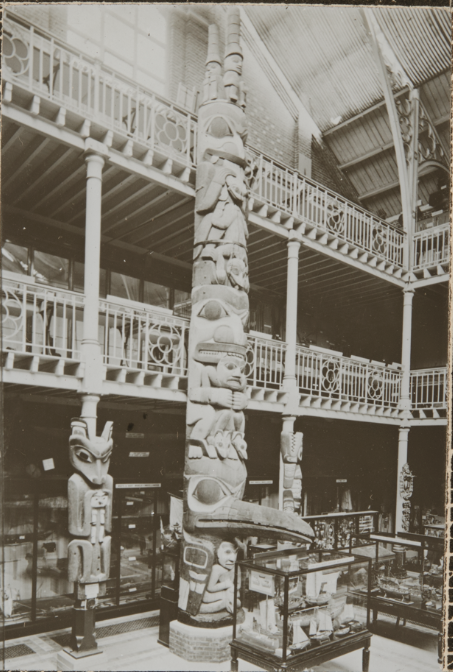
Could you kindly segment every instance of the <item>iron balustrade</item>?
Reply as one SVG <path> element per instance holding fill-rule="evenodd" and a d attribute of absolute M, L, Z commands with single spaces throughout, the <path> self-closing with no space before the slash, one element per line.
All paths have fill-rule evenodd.
<path fill-rule="evenodd" d="M 183 168 L 194 168 L 197 127 L 197 117 L 92 59 L 31 25 L 16 21 L 10 15 L 4 22 L 3 74 L 5 81 L 13 82 L 37 96 L 53 101 L 62 107 L 119 135 L 125 140 L 134 140 L 150 152 L 149 161 L 156 154 L 163 162 L 166 158 L 175 160 Z M 250 148 L 258 167 L 252 195 L 289 216 L 293 216 L 345 243 L 350 244 L 395 267 L 402 267 L 405 234 L 388 223 L 338 194 Z"/>
<path fill-rule="evenodd" d="M 248 339 L 247 364 L 246 371 L 249 385 L 257 387 L 263 387 L 273 389 L 280 389 L 283 381 L 285 352 L 286 350 L 286 342 L 263 338 L 249 334 Z"/>
<path fill-rule="evenodd" d="M 162 97 L 148 91 L 131 80 L 98 63 L 32 26 L 19 23 L 10 17 L 4 20 L 3 76 L 6 80 L 13 82 L 39 96 L 60 104 L 63 108 L 77 113 L 84 118 L 92 121 L 124 137 L 125 141 L 132 139 L 151 151 L 168 158 L 177 160 L 183 167 L 192 168 L 194 164 L 194 148 L 196 144 L 197 122 L 193 115 L 184 111 Z"/>
<path fill-rule="evenodd" d="M 257 170 L 252 192 L 252 197 L 304 222 L 344 242 L 355 246 L 396 267 L 403 267 L 403 251 L 405 239 L 405 233 L 383 220 L 316 182 L 297 173 L 260 154 L 255 153 Z"/>
<path fill-rule="evenodd" d="M 296 377 L 299 390 L 304 394 L 313 398 L 370 405 L 379 408 L 397 408 L 400 397 L 401 371 L 390 369 L 383 364 L 366 363 L 338 355 L 321 353 L 302 346 L 297 346 L 296 353 Z"/>
<path fill-rule="evenodd" d="M 410 386 L 411 408 L 414 410 L 420 410 L 447 409 L 447 393 L 448 383 L 447 376 L 448 374 L 447 367 L 439 367 L 439 368 L 415 370 L 411 371 L 410 376 Z"/>
<path fill-rule="evenodd" d="M 80 346 L 82 333 L 84 296 L 75 292 L 37 284 L 29 278 L 22 281 L 9 279 L 2 277 L 2 351 L 13 351 L 18 354 L 47 355 L 80 361 Z"/>
<path fill-rule="evenodd" d="M 450 225 L 448 223 L 443 225 L 420 231 L 414 234 L 413 239 L 414 256 L 412 270 L 416 271 L 442 264 L 449 263 L 450 253 Z"/>
<path fill-rule="evenodd" d="M 128 369 L 163 372 L 179 376 L 187 376 L 187 345 L 189 321 L 166 313 L 155 307 L 143 304 L 143 308 L 121 305 L 121 298 L 116 303 L 102 298 L 100 305 L 100 332 L 104 364 Z"/>

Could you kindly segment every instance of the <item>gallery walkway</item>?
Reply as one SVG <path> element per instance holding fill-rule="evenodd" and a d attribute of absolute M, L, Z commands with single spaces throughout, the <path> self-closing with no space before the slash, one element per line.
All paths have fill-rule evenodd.
<path fill-rule="evenodd" d="M 174 655 L 166 648 L 158 644 L 158 612 L 149 612 L 129 617 L 100 622 L 97 631 L 100 648 L 105 652 L 109 664 L 101 669 L 112 671 L 166 671 L 229 672 L 229 662 L 213 664 L 189 663 Z M 394 622 L 381 620 L 378 624 L 378 633 L 373 636 L 371 649 L 370 672 L 438 672 L 441 668 L 437 663 L 437 635 L 432 631 L 409 624 L 398 629 L 396 640 Z M 60 631 L 30 636 L 5 642 L 4 670 L 51 671 L 59 670 L 56 664 L 58 651 L 67 644 L 69 630 Z M 357 651 L 315 668 L 313 672 L 361 672 L 361 652 Z M 239 672 L 251 672 L 258 669 L 243 661 L 239 661 Z M 393 639 L 388 638 L 391 632 Z"/>

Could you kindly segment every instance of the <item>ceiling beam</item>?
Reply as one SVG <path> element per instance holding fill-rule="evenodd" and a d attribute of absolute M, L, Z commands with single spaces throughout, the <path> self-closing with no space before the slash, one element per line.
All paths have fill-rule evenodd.
<path fill-rule="evenodd" d="M 9 173 L 8 178 L 3 180 L 2 189 L 6 190 L 8 187 L 25 169 L 41 152 L 48 144 L 50 142 L 50 138 L 43 138 L 40 136 L 36 136 L 30 143 L 23 153 L 20 154 L 18 160 L 20 163 L 13 172 Z"/>
<path fill-rule="evenodd" d="M 5 142 L 1 149 L 2 157 L 3 161 L 6 153 L 15 141 L 20 135 L 23 129 L 20 125 L 16 129 Z"/>
<path fill-rule="evenodd" d="M 23 203 L 26 196 L 35 189 L 55 170 L 75 151 L 71 148 L 65 149 L 61 155 L 57 159 L 53 159 L 54 155 L 58 153 L 61 149 L 61 146 L 49 157 L 50 161 L 48 168 L 44 168 L 42 163 L 40 167 L 40 174 L 38 178 L 24 190 L 21 190 L 20 194 L 13 202 L 13 206 L 20 202 Z"/>
<path fill-rule="evenodd" d="M 141 221 L 135 223 L 130 221 L 144 211 L 149 209 L 152 206 L 157 204 L 175 192 L 166 190 L 146 203 L 128 214 L 127 217 L 121 216 L 115 219 L 115 221 L 104 229 L 105 234 L 125 224 L 126 220 L 129 224 L 128 233 L 145 224 Z M 147 213 L 145 223 L 149 223 L 149 213 Z M 182 201 L 190 200 L 186 198 Z"/>
<path fill-rule="evenodd" d="M 364 193 L 364 194 L 360 195 L 360 200 L 365 200 L 376 196 L 386 192 L 400 187 L 400 181 L 395 181 Z"/>
<path fill-rule="evenodd" d="M 393 141 L 376 148 L 345 163 L 339 165 L 338 168 L 341 170 L 345 170 L 351 167 L 367 160 L 390 149 L 394 147 Z"/>
<path fill-rule="evenodd" d="M 83 185 L 77 192 L 71 195 L 64 199 L 64 203 L 59 206 L 54 210 L 47 215 L 52 218 L 68 207 L 69 203 L 74 204 L 76 201 L 85 196 L 86 192 L 86 180 L 84 180 Z M 71 223 L 85 213 L 85 202 L 81 208 L 75 216 L 68 220 L 68 223 Z M 117 170 L 115 166 L 110 166 L 103 174 L 102 179 L 104 180 L 113 172 Z"/>
<path fill-rule="evenodd" d="M 61 182 L 54 187 L 50 192 L 46 192 L 44 196 L 36 203 L 31 207 L 31 212 L 36 212 L 37 209 L 47 202 L 57 193 L 77 179 L 86 171 L 85 162 L 76 169 L 76 170 L 72 172 Z"/>

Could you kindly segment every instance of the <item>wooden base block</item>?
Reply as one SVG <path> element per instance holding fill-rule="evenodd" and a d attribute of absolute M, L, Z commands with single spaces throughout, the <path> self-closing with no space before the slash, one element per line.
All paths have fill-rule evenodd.
<path fill-rule="evenodd" d="M 60 650 L 57 655 L 56 665 L 58 670 L 62 672 L 70 671 L 85 672 L 100 672 L 109 669 L 107 656 L 102 650 L 92 654 L 82 656 L 79 654 L 73 654 L 65 650 Z"/>

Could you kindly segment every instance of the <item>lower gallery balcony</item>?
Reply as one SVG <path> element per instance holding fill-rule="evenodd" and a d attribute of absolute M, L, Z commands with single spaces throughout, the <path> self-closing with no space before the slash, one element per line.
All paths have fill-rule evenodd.
<path fill-rule="evenodd" d="M 31 278 L 24 279 L 11 273 L 4 273 L 2 290 L 3 362 L 5 384 L 37 386 L 78 391 L 85 370 L 81 355 L 84 297 L 81 293 L 39 284 Z M 187 354 L 189 319 L 175 315 L 168 309 L 108 295 L 100 300 L 99 335 L 104 367 L 103 393 L 143 397 L 159 397 L 184 401 L 187 382 Z M 296 375 L 301 408 L 398 418 L 400 413 L 401 365 L 381 363 L 354 356 L 346 357 L 339 352 L 313 346 L 296 346 Z M 249 335 L 247 372 L 251 405 L 258 408 L 266 401 L 274 411 L 282 411 L 286 395 L 283 389 L 286 343 L 253 331 Z M 447 371 L 445 367 L 411 372 L 411 401 L 414 418 L 443 418 L 446 412 Z"/>

